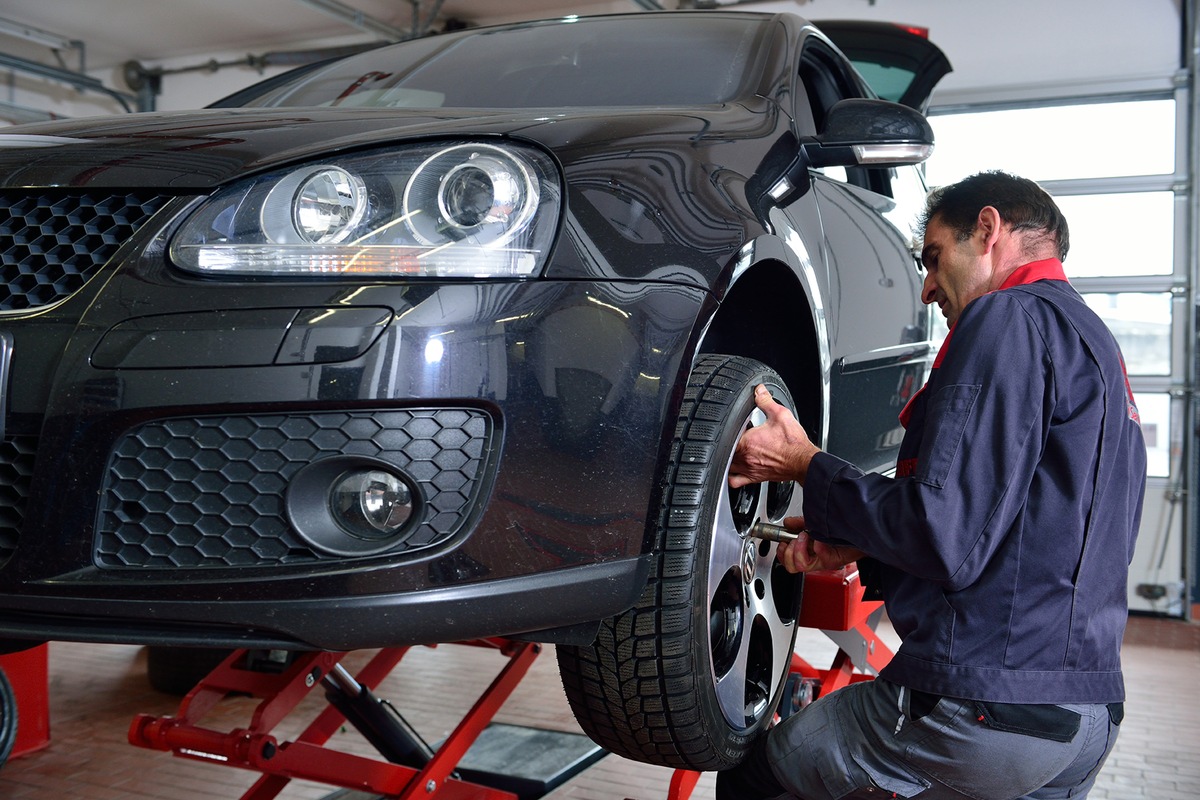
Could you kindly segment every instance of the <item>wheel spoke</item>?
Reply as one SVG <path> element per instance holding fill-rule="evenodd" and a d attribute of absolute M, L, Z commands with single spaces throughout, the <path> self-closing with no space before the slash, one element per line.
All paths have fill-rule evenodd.
<path fill-rule="evenodd" d="M 716 684 L 716 693 L 719 704 L 727 718 L 738 727 L 746 726 L 745 713 L 747 702 L 747 682 L 750 638 L 748 620 L 746 620 L 738 644 L 736 657 L 733 666 Z"/>
<path fill-rule="evenodd" d="M 776 578 L 787 574 L 775 568 L 775 555 L 778 545 L 772 544 L 765 555 L 758 561 L 759 571 L 757 580 L 761 580 L 764 590 L 763 597 L 759 597 L 757 592 L 751 592 L 751 607 L 750 614 L 762 620 L 768 627 L 773 646 L 771 656 L 772 662 L 769 673 L 772 677 L 771 693 L 774 693 L 777 684 L 785 678 L 784 672 L 791 658 L 790 646 L 796 622 L 794 619 L 783 619 L 779 612 L 781 598 L 776 598 L 776 592 L 782 588 L 776 585 Z M 797 580 L 788 575 L 787 580 Z"/>
<path fill-rule="evenodd" d="M 708 569 L 709 609 L 714 630 L 726 635 L 718 637 L 714 633 L 713 674 L 717 699 L 724 715 L 736 728 L 751 725 L 760 716 L 782 680 L 791 657 L 790 648 L 795 620 L 781 618 L 775 595 L 775 544 L 766 545 L 744 537 L 741 531 L 748 528 L 747 520 L 767 519 L 772 510 L 767 507 L 771 493 L 766 485 L 751 487 L 751 492 L 726 489 L 721 494 L 713 523 Z M 765 418 L 756 408 L 745 427 L 760 423 Z M 736 628 L 736 644 L 727 637 Z"/>
<path fill-rule="evenodd" d="M 710 589 L 710 596 L 730 568 L 740 563 L 742 550 L 742 538 L 735 525 L 728 500 L 724 498 L 720 505 L 712 531 L 708 569 L 708 585 Z"/>

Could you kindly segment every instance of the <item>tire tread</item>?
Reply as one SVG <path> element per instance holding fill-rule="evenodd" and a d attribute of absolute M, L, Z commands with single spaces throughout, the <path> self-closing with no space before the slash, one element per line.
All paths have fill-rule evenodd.
<path fill-rule="evenodd" d="M 672 442 L 665 486 L 673 487 L 656 524 L 657 569 L 634 608 L 602 622 L 595 644 L 586 647 L 562 646 L 556 647 L 564 688 L 578 722 L 593 740 L 611 752 L 636 760 L 677 768 L 711 770 L 732 767 L 742 756 L 713 741 L 704 723 L 695 677 L 707 671 L 709 665 L 693 663 L 690 646 L 692 586 L 696 551 L 702 532 L 702 487 L 713 479 L 712 470 L 724 467 L 713 463 L 722 431 L 721 421 L 755 373 L 749 360 L 726 356 L 703 356 L 692 368 Z"/>

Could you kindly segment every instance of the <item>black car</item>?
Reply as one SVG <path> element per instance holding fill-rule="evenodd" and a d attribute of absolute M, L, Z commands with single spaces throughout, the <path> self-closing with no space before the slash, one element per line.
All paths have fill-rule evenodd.
<path fill-rule="evenodd" d="M 565 689 L 584 729 L 612 752 L 664 765 L 711 769 L 734 764 L 770 719 L 789 665 L 801 585 L 774 563 L 774 546 L 746 537 L 753 520 L 779 520 L 800 497 L 790 484 L 727 489 L 732 444 L 756 418 L 751 388 L 764 381 L 826 448 L 870 469 L 888 469 L 901 439 L 896 414 L 923 379 L 933 350 L 909 230 L 925 198 L 919 165 L 933 145 L 920 105 L 947 63 L 932 44 L 890 26 L 831 22 L 847 52 L 894 57 L 888 76 L 908 63 L 923 91 L 881 101 L 827 36 L 798 16 L 676 11 L 563 20 L 448 33 L 377 49 L 266 81 L 208 110 L 52 122 L 0 131 L 0 355 L 3 439 L 0 443 L 0 638 L 11 650 L 46 640 L 337 650 L 506 636 L 556 643 Z"/>

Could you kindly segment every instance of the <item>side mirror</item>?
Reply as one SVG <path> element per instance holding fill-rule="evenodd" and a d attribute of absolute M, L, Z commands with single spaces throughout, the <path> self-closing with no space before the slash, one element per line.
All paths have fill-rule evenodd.
<path fill-rule="evenodd" d="M 839 166 L 863 166 L 892 167 L 921 163 L 931 155 L 934 145 L 933 131 L 923 114 L 907 106 L 878 99 L 845 99 L 834 104 L 829 110 L 823 130 L 816 136 L 801 142 L 807 165 L 814 167 Z"/>
<path fill-rule="evenodd" d="M 776 142 L 758 172 L 746 187 L 754 205 L 766 199 L 783 205 L 809 188 L 808 169 L 814 167 L 841 166 L 847 167 L 862 166 L 889 167 L 911 165 L 923 162 L 933 153 L 934 141 L 932 129 L 922 113 L 905 105 L 877 99 L 844 99 L 834 104 L 827 113 L 825 126 L 819 135 L 802 140 L 793 151 L 784 140 Z M 769 185 L 760 185 L 765 177 L 772 179 Z M 791 146 L 795 147 L 795 138 L 790 138 Z"/>

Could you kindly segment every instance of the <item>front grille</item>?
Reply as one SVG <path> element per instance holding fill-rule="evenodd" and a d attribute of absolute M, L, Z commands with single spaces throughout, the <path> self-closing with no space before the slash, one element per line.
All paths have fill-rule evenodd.
<path fill-rule="evenodd" d="M 26 504 L 31 486 L 37 440 L 34 436 L 16 436 L 0 440 L 0 568 L 14 555 L 25 514 Z"/>
<path fill-rule="evenodd" d="M 0 311 L 24 310 L 52 304 L 77 292 L 149 218 L 168 201 L 169 197 L 136 193 L 111 195 L 99 193 L 75 194 L 48 193 L 37 195 L 8 193 L 0 193 L 0 295 Z"/>
<path fill-rule="evenodd" d="M 417 481 L 425 500 L 424 515 L 415 533 L 388 554 L 409 552 L 442 543 L 460 529 L 482 490 L 491 450 L 492 418 L 476 409 L 418 409 L 368 412 L 210 417 L 160 420 L 140 426 L 120 438 L 110 459 L 100 503 L 96 543 L 96 564 L 107 569 L 261 567 L 322 562 L 340 558 L 312 549 L 291 530 L 285 515 L 285 494 L 292 476 L 314 460 L 338 455 L 365 456 L 392 463 Z"/>

